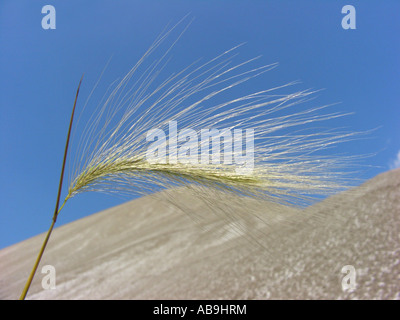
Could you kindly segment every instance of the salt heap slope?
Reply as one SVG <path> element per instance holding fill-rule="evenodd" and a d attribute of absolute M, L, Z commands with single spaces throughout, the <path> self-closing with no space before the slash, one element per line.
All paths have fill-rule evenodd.
<path fill-rule="evenodd" d="M 400 168 L 382 174 L 355 189 L 334 196 L 302 211 L 292 210 L 267 203 L 260 204 L 260 215 L 265 221 L 260 224 L 244 219 L 243 228 L 232 232 L 226 218 L 211 213 L 210 208 L 190 194 L 183 192 L 177 198 L 182 206 L 190 207 L 194 215 L 189 216 L 165 201 L 166 195 L 162 193 L 155 197 L 144 197 L 54 229 L 53 233 L 29 293 L 27 299 L 310 299 L 400 299 Z M 0 251 L 0 299 L 18 299 L 44 237 L 40 235 Z M 41 284 L 43 276 L 40 272 L 43 265 L 54 265 L 56 272 L 56 290 L 43 290 Z M 353 291 L 343 290 L 342 281 L 345 274 L 341 272 L 345 265 L 354 266 L 356 287 Z M 200 224 L 193 219 L 197 214 L 206 217 Z"/>

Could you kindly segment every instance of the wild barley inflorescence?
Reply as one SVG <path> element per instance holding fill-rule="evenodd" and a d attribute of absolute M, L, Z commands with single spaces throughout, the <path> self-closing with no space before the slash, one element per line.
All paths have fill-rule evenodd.
<path fill-rule="evenodd" d="M 175 73 L 161 79 L 161 75 L 167 64 L 171 51 L 182 33 L 155 59 L 150 59 L 176 28 L 176 26 L 159 36 L 139 61 L 122 79 L 111 86 L 87 124 L 75 149 L 75 158 L 71 172 L 68 192 L 60 208 L 57 202 L 53 223 L 38 258 L 38 263 L 60 210 L 69 199 L 80 193 L 94 191 L 122 194 L 150 194 L 159 190 L 183 187 L 191 190 L 214 209 L 223 211 L 229 220 L 231 214 L 240 211 L 240 198 L 266 200 L 292 206 L 305 205 L 317 197 L 335 192 L 347 186 L 344 171 L 353 158 L 348 156 L 327 154 L 326 150 L 340 143 L 353 139 L 356 134 L 329 129 L 313 128 L 309 125 L 345 116 L 337 112 L 326 112 L 331 105 L 305 108 L 301 107 L 311 101 L 315 91 L 305 90 L 286 92 L 298 83 L 294 82 L 243 94 L 235 94 L 253 79 L 276 67 L 277 64 L 254 66 L 259 57 L 235 63 L 241 44 L 206 62 L 197 61 Z M 214 198 L 216 191 L 226 194 L 230 200 L 217 203 Z M 36 265 L 21 298 L 25 296 L 37 267 Z M 235 144 L 237 139 L 245 136 L 249 144 Z M 210 143 L 214 143 L 212 153 L 208 153 Z M 156 160 L 149 158 L 149 154 L 158 155 Z M 201 139 L 203 132 L 208 133 L 205 139 Z"/>
<path fill-rule="evenodd" d="M 195 63 L 163 80 L 160 84 L 148 91 L 157 80 L 167 55 L 149 64 L 141 74 L 137 72 L 156 48 L 163 42 L 169 33 L 160 36 L 142 58 L 115 87 L 93 115 L 86 129 L 77 152 L 66 200 L 82 192 L 89 191 L 146 194 L 173 186 L 185 186 L 194 184 L 231 191 L 240 196 L 249 196 L 295 204 L 313 196 L 332 193 L 343 187 L 342 170 L 352 157 L 322 155 L 321 151 L 353 138 L 356 133 L 345 133 L 328 129 L 311 130 L 310 124 L 345 116 L 337 112 L 323 113 L 329 106 L 322 106 L 306 109 L 296 107 L 312 99 L 313 91 L 306 90 L 289 93 L 281 92 L 296 84 L 291 83 L 237 97 L 220 100 L 219 96 L 233 95 L 237 87 L 274 68 L 276 64 L 247 68 L 255 59 L 233 64 L 238 46 L 203 64 Z M 252 129 L 252 147 L 251 170 L 237 170 L 247 168 L 246 163 L 235 161 L 244 155 L 245 148 L 235 148 L 234 141 L 229 144 L 224 133 L 236 133 L 238 129 Z M 178 126 L 181 139 L 169 136 L 158 141 L 158 150 L 169 150 L 161 161 L 149 161 L 149 132 L 156 129 L 162 132 L 171 132 L 171 124 Z M 209 147 L 210 139 L 197 139 L 204 130 L 218 129 L 218 136 L 209 136 L 220 141 L 220 149 L 213 149 L 209 156 L 201 151 Z M 193 132 L 199 133 L 193 138 Z"/>

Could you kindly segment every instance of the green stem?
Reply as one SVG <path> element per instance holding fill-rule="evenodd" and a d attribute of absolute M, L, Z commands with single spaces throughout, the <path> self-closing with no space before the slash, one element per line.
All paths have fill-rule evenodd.
<path fill-rule="evenodd" d="M 62 167 L 59 185 L 57 197 L 56 205 L 51 225 L 48 231 L 39 253 L 33 268 L 27 281 L 20 297 L 20 300 L 24 300 L 26 296 L 31 284 L 39 264 L 55 224 L 59 213 L 64 206 L 67 200 L 64 200 L 63 204 L 59 207 L 61 193 L 66 161 L 68 148 L 69 144 L 71 131 L 75 110 L 77 100 L 83 76 L 82 76 L 77 90 L 72 112 L 69 126 L 65 148 Z"/>
<path fill-rule="evenodd" d="M 29 277 L 26 283 L 22 293 L 20 297 L 20 300 L 24 300 L 26 296 L 36 272 L 42 256 L 46 247 L 48 241 L 56 221 L 56 219 L 53 219 L 50 227 L 48 231 L 45 239 L 43 243 L 37 258 Z M 66 202 L 65 200 L 64 202 L 60 208 L 57 212 L 57 216 L 65 204 Z"/>

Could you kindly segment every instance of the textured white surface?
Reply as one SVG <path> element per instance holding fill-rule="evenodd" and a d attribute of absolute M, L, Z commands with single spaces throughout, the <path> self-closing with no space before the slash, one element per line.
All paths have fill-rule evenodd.
<path fill-rule="evenodd" d="M 352 191 L 334 196 L 303 211 L 289 210 L 267 203 L 260 204 L 260 214 L 267 222 L 264 226 L 249 219 L 238 232 L 232 232 L 224 219 L 210 213 L 208 207 L 188 194 L 179 194 L 179 201 L 204 217 L 201 228 L 191 218 L 162 200 L 163 193 L 156 198 L 145 197 L 93 215 L 55 229 L 26 299 L 286 299 L 400 299 L 400 170 L 396 169 L 380 175 Z M 45 235 L 39 235 L 0 251 L 0 299 L 18 299 Z M 56 270 L 56 290 L 42 290 L 40 267 L 47 264 L 53 265 Z M 344 265 L 353 265 L 356 270 L 356 289 L 350 293 L 342 290 L 341 281 L 344 276 L 341 270 Z M 255 237 L 262 246 L 255 244 Z"/>

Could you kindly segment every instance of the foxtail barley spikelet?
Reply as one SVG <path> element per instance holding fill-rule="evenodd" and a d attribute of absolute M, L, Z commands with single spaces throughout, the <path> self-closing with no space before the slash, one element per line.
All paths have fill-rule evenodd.
<path fill-rule="evenodd" d="M 294 82 L 236 97 L 234 91 L 242 85 L 276 67 L 277 64 L 249 67 L 257 58 L 234 64 L 234 59 L 240 46 L 235 47 L 202 64 L 197 62 L 162 80 L 157 79 L 175 42 L 166 51 L 159 59 L 146 64 L 151 55 L 170 33 L 173 28 L 159 37 L 139 61 L 111 91 L 103 104 L 99 105 L 84 133 L 77 152 L 66 200 L 82 192 L 95 191 L 123 194 L 146 194 L 176 186 L 197 185 L 232 192 L 238 196 L 248 196 L 297 205 L 318 196 L 335 192 L 344 186 L 341 172 L 351 158 L 322 155 L 318 152 L 353 138 L 355 134 L 329 130 L 312 131 L 310 124 L 345 116 L 336 112 L 322 113 L 331 106 L 323 106 L 306 109 L 300 105 L 312 99 L 313 91 L 305 90 L 288 93 L 284 92 L 297 83 Z M 252 129 L 254 141 L 251 170 L 241 170 L 245 164 L 234 161 L 244 155 L 244 149 L 233 147 L 234 143 L 225 139 L 224 132 L 232 139 L 237 130 Z M 160 132 L 171 132 L 171 127 L 179 133 L 173 137 L 166 137 L 158 141 L 158 150 L 169 150 L 162 161 L 149 161 L 149 133 L 153 130 Z M 201 132 L 217 130 L 216 138 L 220 143 L 204 161 L 202 150 L 209 148 L 210 139 L 200 139 Z M 228 94 L 232 96 L 223 99 Z"/>
<path fill-rule="evenodd" d="M 68 192 L 61 207 L 57 207 L 49 235 L 59 212 L 67 200 L 82 192 L 95 191 L 122 194 L 151 194 L 156 191 L 184 187 L 211 206 L 213 211 L 222 213 L 228 222 L 246 221 L 246 217 L 260 209 L 251 206 L 247 200 L 261 200 L 293 206 L 306 205 L 316 197 L 336 192 L 346 186 L 344 171 L 352 157 L 326 155 L 325 150 L 339 143 L 353 139 L 355 134 L 332 130 L 313 129 L 309 125 L 343 116 L 336 112 L 326 112 L 333 106 L 301 107 L 311 101 L 314 91 L 309 90 L 289 91 L 296 83 L 283 84 L 276 87 L 240 95 L 234 93 L 253 79 L 276 67 L 277 64 L 254 66 L 258 58 L 235 62 L 240 45 L 221 53 L 217 57 L 205 62 L 198 61 L 167 77 L 160 77 L 168 61 L 170 53 L 182 32 L 157 59 L 150 59 L 161 45 L 166 43 L 177 25 L 159 36 L 139 61 L 120 81 L 113 84 L 91 117 L 83 132 L 79 145 L 75 145 L 75 158 L 71 172 Z M 252 156 L 243 162 L 245 148 L 235 146 L 236 135 L 248 139 L 251 146 L 245 150 Z M 210 142 L 219 141 L 212 154 L 201 152 L 209 149 Z M 149 154 L 160 156 L 156 161 L 149 158 Z M 204 131 L 210 135 L 204 139 L 199 139 Z M 216 140 L 209 139 L 217 131 Z M 176 203 L 172 192 L 170 201 Z M 167 137 L 161 133 L 175 133 Z M 242 228 L 244 223 L 238 222 L 238 228 Z M 256 239 L 257 234 L 250 231 Z M 21 297 L 25 297 L 27 288 Z"/>

